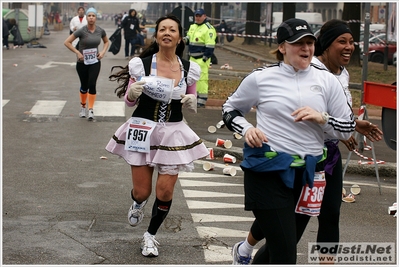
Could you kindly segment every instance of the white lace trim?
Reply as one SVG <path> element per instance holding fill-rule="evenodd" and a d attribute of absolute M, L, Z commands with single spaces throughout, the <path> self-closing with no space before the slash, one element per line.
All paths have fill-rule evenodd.
<path fill-rule="evenodd" d="M 160 174 L 177 175 L 180 172 L 189 172 L 193 171 L 194 167 L 194 163 L 192 162 L 188 164 L 175 165 L 171 165 L 155 164 L 149 164 L 150 167 L 154 167 Z"/>

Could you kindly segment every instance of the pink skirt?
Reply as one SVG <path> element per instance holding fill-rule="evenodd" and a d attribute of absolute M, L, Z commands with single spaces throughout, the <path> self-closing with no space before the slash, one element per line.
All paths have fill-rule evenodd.
<path fill-rule="evenodd" d="M 129 120 L 118 128 L 114 135 L 108 143 L 105 149 L 111 153 L 120 156 L 130 165 L 139 166 L 148 165 L 153 167 L 169 165 L 174 166 L 178 166 L 179 170 L 190 171 L 193 169 L 193 161 L 207 156 L 209 152 L 202 140 L 184 121 L 178 122 L 157 123 L 157 124 L 151 136 L 150 142 L 151 148 L 150 153 L 134 152 L 136 151 L 125 150 L 125 144 L 126 134 Z"/>

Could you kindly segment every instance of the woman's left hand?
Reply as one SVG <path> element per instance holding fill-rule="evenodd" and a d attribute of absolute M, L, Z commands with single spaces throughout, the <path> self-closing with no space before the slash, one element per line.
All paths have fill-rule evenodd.
<path fill-rule="evenodd" d="M 97 59 L 101 60 L 104 56 L 104 54 L 103 53 L 98 53 L 97 58 Z"/>
<path fill-rule="evenodd" d="M 382 139 L 383 132 L 379 129 L 377 125 L 373 124 L 370 122 L 366 120 L 356 120 L 356 125 L 355 130 L 365 136 L 371 141 L 373 141 L 371 142 L 383 140 Z"/>
<path fill-rule="evenodd" d="M 319 124 L 325 124 L 326 122 L 323 118 L 321 113 L 307 106 L 306 107 L 302 107 L 296 110 L 290 115 L 295 116 L 295 122 L 302 121 L 310 121 L 315 122 Z"/>
<path fill-rule="evenodd" d="M 268 140 L 266 136 L 262 131 L 257 128 L 253 127 L 250 127 L 246 132 L 244 136 L 246 142 L 251 148 L 258 147 L 262 147 L 264 142 L 268 142 Z"/>

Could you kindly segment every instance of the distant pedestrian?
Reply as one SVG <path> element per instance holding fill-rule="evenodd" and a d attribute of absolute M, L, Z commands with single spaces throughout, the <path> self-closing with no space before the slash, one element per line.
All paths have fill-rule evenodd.
<path fill-rule="evenodd" d="M 70 34 L 72 34 L 72 33 L 86 25 L 87 25 L 87 22 L 85 14 L 85 10 L 83 6 L 80 6 L 77 11 L 78 11 L 78 15 L 72 18 L 70 22 L 69 29 L 70 27 Z M 79 38 L 77 38 L 73 43 L 74 46 L 78 49 L 79 49 L 78 46 Z"/>
<path fill-rule="evenodd" d="M 86 13 L 87 25 L 76 31 L 67 38 L 64 43 L 66 47 L 77 55 L 77 60 L 76 69 L 81 83 L 80 90 L 81 109 L 79 115 L 82 118 L 86 117 L 86 101 L 88 100 L 88 120 L 94 120 L 94 113 L 93 109 L 96 97 L 96 84 L 98 76 L 100 72 L 101 65 L 101 61 L 108 49 L 109 43 L 105 30 L 96 25 L 97 11 L 93 8 L 89 8 Z M 76 38 L 80 38 L 79 48 L 77 49 L 71 44 Z M 102 40 L 104 42 L 103 49 L 99 52 L 98 47 Z"/>
<path fill-rule="evenodd" d="M 139 36 L 138 35 L 140 34 L 141 30 L 139 20 L 137 16 L 137 13 L 135 9 L 130 9 L 128 15 L 122 21 L 121 26 L 123 30 L 125 41 L 125 58 L 128 59 L 134 56 L 136 48 L 141 45 L 141 40 Z M 129 49 L 131 45 L 130 54 L 129 53 Z"/>
<path fill-rule="evenodd" d="M 57 10 L 55 14 L 54 13 L 54 18 L 55 24 L 57 24 L 61 23 L 60 16 L 59 12 Z"/>
<path fill-rule="evenodd" d="M 2 25 L 2 29 L 3 47 L 5 47 L 8 51 L 9 47 L 8 41 L 9 35 L 9 29 L 7 23 L 4 18 L 3 16 Z"/>
<path fill-rule="evenodd" d="M 13 18 L 11 18 L 7 20 L 6 21 L 9 31 L 13 36 L 13 49 L 15 49 L 24 45 L 24 41 L 21 34 L 17 23 L 15 19 Z"/>
<path fill-rule="evenodd" d="M 217 28 L 217 32 L 221 34 L 218 34 L 218 39 L 220 44 L 223 45 L 224 45 L 225 34 L 229 32 L 229 29 L 225 21 L 226 20 L 222 20 L 218 27 Z"/>

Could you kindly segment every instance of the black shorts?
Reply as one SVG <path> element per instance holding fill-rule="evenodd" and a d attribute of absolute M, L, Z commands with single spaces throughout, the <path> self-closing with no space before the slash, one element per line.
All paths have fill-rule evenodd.
<path fill-rule="evenodd" d="M 256 172 L 246 169 L 244 171 L 244 180 L 245 202 L 245 210 L 266 209 L 284 208 L 295 205 L 302 189 L 302 180 L 304 169 L 302 168 L 296 168 L 294 185 L 293 189 L 287 187 L 282 180 L 277 171 L 269 172 Z M 316 164 L 316 170 L 320 171 L 324 169 L 324 162 Z"/>

